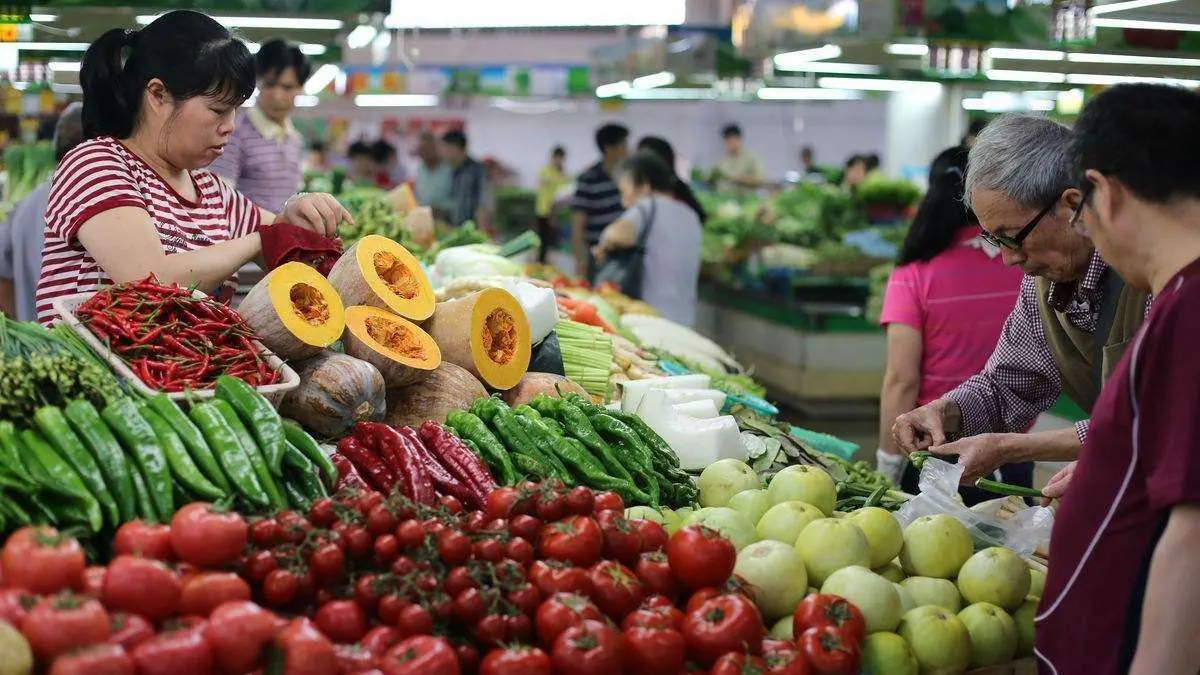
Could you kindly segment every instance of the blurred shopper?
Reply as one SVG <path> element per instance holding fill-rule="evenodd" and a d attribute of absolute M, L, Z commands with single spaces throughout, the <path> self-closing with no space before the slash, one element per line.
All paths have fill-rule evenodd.
<path fill-rule="evenodd" d="M 254 58 L 258 91 L 256 105 L 239 114 L 234 132 L 220 157 L 209 168 L 261 207 L 274 212 L 281 210 L 285 201 L 299 190 L 303 180 L 304 140 L 289 119 L 296 101 L 312 71 L 311 63 L 298 46 L 278 37 L 263 42 Z"/>
<path fill-rule="evenodd" d="M 381 139 L 373 143 L 371 147 L 373 157 L 376 163 L 376 185 L 383 189 L 389 189 L 404 181 L 404 171 L 398 160 L 398 154 L 395 146 L 385 140 Z"/>
<path fill-rule="evenodd" d="M 595 265 L 590 252 L 598 242 L 604 229 L 624 212 L 621 195 L 612 174 L 616 167 L 628 154 L 629 129 L 622 125 L 609 123 L 600 127 L 595 134 L 595 142 L 602 158 L 576 178 L 576 189 L 572 203 L 572 249 L 576 265 L 575 274 L 583 276 L 590 281 L 594 277 Z"/>
<path fill-rule="evenodd" d="M 652 152 L 639 151 L 617 166 L 615 171 L 623 205 L 628 208 L 619 219 L 605 228 L 592 253 L 599 262 L 644 245 L 640 290 L 633 288 L 622 289 L 652 305 L 664 317 L 685 326 L 694 325 L 700 263 L 701 225 L 694 211 L 684 203 L 674 198 L 674 176 L 667 164 Z"/>
<path fill-rule="evenodd" d="M 987 119 L 977 117 L 970 120 L 966 134 L 961 141 L 961 145 L 969 150 L 974 146 L 979 135 L 987 125 Z"/>
<path fill-rule="evenodd" d="M 444 134 L 442 138 L 442 154 L 452 171 L 451 196 L 453 202 L 449 215 L 448 223 L 457 226 L 469 220 L 474 220 L 476 224 L 481 226 L 485 223 L 483 206 L 486 186 L 484 167 L 467 153 L 467 138 L 463 132 L 454 130 Z"/>
<path fill-rule="evenodd" d="M 869 176 L 878 172 L 881 165 L 881 159 L 877 153 L 872 153 L 865 156 L 864 160 L 867 174 Z"/>
<path fill-rule="evenodd" d="M 1194 91 L 1162 85 L 1117 85 L 1098 94 L 1084 109 L 1075 124 L 1071 156 L 1084 188 L 1072 221 L 1095 243 L 1098 252 L 1130 285 L 1154 294 L 1154 306 L 1093 407 L 1091 427 L 1068 490 L 1056 512 L 1051 545 L 1054 557 L 1038 609 L 1036 643 L 1040 672 L 1062 675 L 1192 675 L 1200 671 L 1200 556 L 1196 556 L 1200 532 L 1200 420 L 1196 408 L 1196 388 L 1200 378 L 1200 358 L 1195 347 L 1200 328 L 1200 141 L 1200 99 Z"/>
<path fill-rule="evenodd" d="M 716 191 L 737 195 L 750 195 L 764 184 L 764 170 L 762 160 L 757 155 L 745 149 L 742 129 L 736 124 L 729 124 L 722 129 L 722 136 L 725 154 L 717 165 Z"/>
<path fill-rule="evenodd" d="M 856 191 L 858 186 L 867 176 L 869 171 L 866 157 L 856 154 L 848 158 L 845 164 L 842 175 L 841 184 L 842 189 L 852 193 Z"/>
<path fill-rule="evenodd" d="M 552 149 L 549 163 L 539 171 L 536 205 L 537 223 L 537 232 L 541 240 L 541 246 L 539 250 L 539 262 L 545 263 L 549 252 L 557 245 L 557 229 L 552 219 L 552 214 L 556 196 L 563 187 L 572 181 L 565 171 L 565 149 L 561 146 L 557 146 Z"/>
<path fill-rule="evenodd" d="M 66 154 L 56 170 L 47 206 L 45 246 L 36 298 L 38 318 L 45 325 L 55 320 L 51 301 L 62 296 L 94 290 L 104 285 L 139 280 L 153 274 L 162 282 L 198 288 L 226 302 L 233 297 L 238 269 L 264 254 L 262 225 L 283 221 L 327 237 L 335 235 L 339 224 L 351 217 L 330 194 L 297 194 L 285 201 L 277 215 L 258 206 L 205 168 L 221 156 L 233 133 L 236 113 L 255 88 L 255 62 L 242 41 L 214 19 L 189 9 L 165 13 L 140 30 L 111 29 L 92 43 L 83 57 L 80 77 L 84 97 L 82 123 L 85 141 Z"/>
<path fill-rule="evenodd" d="M 414 195 L 418 204 L 432 207 L 439 218 L 446 219 L 453 205 L 452 194 L 453 170 L 443 159 L 438 139 L 432 132 L 422 131 L 418 137 L 417 152 L 419 159 L 415 178 Z"/>
<path fill-rule="evenodd" d="M 347 174 L 348 181 L 357 186 L 375 186 L 379 170 L 379 166 L 371 145 L 363 140 L 351 142 L 347 149 L 347 159 L 348 163 Z"/>
<path fill-rule="evenodd" d="M 653 136 L 647 136 L 640 140 L 637 147 L 638 151 L 648 151 L 658 156 L 668 167 L 671 171 L 673 183 L 672 195 L 692 209 L 701 223 L 707 221 L 707 214 L 695 195 L 690 185 L 680 177 L 676 171 L 676 158 L 674 150 L 670 143 L 661 137 Z"/>
<path fill-rule="evenodd" d="M 815 162 L 815 151 L 812 146 L 806 145 L 800 150 L 799 157 L 800 160 L 799 179 L 802 182 L 825 183 L 825 174 Z"/>
<path fill-rule="evenodd" d="M 324 172 L 330 169 L 329 159 L 326 144 L 322 141 L 318 140 L 314 140 L 308 144 L 308 151 L 301 170 L 308 172 Z"/>
<path fill-rule="evenodd" d="M 21 321 L 32 321 L 36 319 L 35 294 L 41 269 L 47 206 L 53 180 L 52 175 L 14 205 L 9 216 L 0 226 L 0 308 L 6 316 L 16 318 Z M 81 103 L 76 102 L 69 105 L 58 118 L 52 132 L 56 163 L 61 162 L 66 153 L 82 142 Z"/>
<path fill-rule="evenodd" d="M 985 367 L 1015 300 L 1023 275 L 1018 268 L 1004 266 L 998 248 L 982 240 L 977 219 L 962 204 L 968 157 L 967 149 L 957 146 L 940 153 L 930 167 L 930 183 L 901 248 L 896 267 L 889 278 L 880 321 L 887 331 L 887 365 L 881 396 L 879 468 L 906 491 L 916 494 L 918 472 L 911 468 L 892 437 L 891 428 L 897 416 L 939 398 Z M 1032 485 L 1033 465 L 1028 462 L 1003 466 L 1001 479 L 1012 484 Z M 961 488 L 965 504 L 972 505 L 991 497 L 974 487 Z"/>

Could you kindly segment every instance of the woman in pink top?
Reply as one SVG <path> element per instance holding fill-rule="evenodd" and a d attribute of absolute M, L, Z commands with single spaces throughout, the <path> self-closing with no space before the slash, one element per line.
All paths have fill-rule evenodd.
<path fill-rule="evenodd" d="M 914 219 L 888 283 L 880 322 L 887 330 L 887 367 L 881 394 L 880 443 L 876 461 L 883 472 L 897 479 L 907 464 L 895 446 L 890 430 L 895 417 L 936 399 L 982 370 L 1014 305 L 1022 275 L 1021 270 L 1004 265 L 996 250 L 980 238 L 978 221 L 962 204 L 968 150 L 960 146 L 943 151 L 931 164 L 929 189 Z M 1005 481 L 1028 485 L 1032 479 L 1032 464 L 1005 466 L 1001 471 Z M 963 488 L 963 499 L 969 504 L 989 498 L 974 488 Z M 917 472 L 909 467 L 901 484 L 907 491 L 915 491 Z"/>

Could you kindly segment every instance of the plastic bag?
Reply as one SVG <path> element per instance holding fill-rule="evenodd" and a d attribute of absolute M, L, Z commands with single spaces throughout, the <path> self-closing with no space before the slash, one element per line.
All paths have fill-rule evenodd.
<path fill-rule="evenodd" d="M 1023 556 L 1028 556 L 1038 550 L 1047 551 L 1053 526 L 1053 512 L 1050 508 L 1038 506 L 1022 509 L 1011 518 L 1000 518 L 998 514 L 1004 499 L 990 501 L 973 508 L 966 507 L 958 498 L 958 489 L 963 471 L 960 466 L 930 456 L 924 463 L 918 482 L 920 493 L 905 503 L 894 515 L 903 528 L 921 516 L 937 514 L 950 515 L 964 524 L 972 535 L 977 549 L 998 546 L 1009 548 Z"/>

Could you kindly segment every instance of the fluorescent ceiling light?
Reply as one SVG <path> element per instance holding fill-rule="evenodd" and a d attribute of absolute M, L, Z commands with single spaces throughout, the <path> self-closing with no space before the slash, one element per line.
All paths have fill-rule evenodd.
<path fill-rule="evenodd" d="M 657 73 L 636 78 L 632 82 L 632 87 L 636 89 L 651 89 L 661 87 L 668 87 L 676 82 L 676 76 L 672 73 L 667 71 L 663 71 Z"/>
<path fill-rule="evenodd" d="M 1094 6 L 1087 11 L 1093 16 L 1097 16 L 1117 12 L 1176 2 L 1178 0 L 1127 0 L 1127 1 L 1110 3 Z"/>
<path fill-rule="evenodd" d="M 315 71 L 306 82 L 304 86 L 304 93 L 313 96 L 317 95 L 336 79 L 338 75 L 341 71 L 338 65 L 330 64 L 324 64 Z"/>
<path fill-rule="evenodd" d="M 1086 53 L 1068 53 L 1067 58 L 1071 62 L 1140 65 L 1177 66 L 1200 66 L 1200 59 L 1189 58 L 1149 56 L 1114 54 Z"/>
<path fill-rule="evenodd" d="M 653 89 L 630 90 L 622 94 L 622 98 L 629 100 L 715 100 L 721 97 L 717 91 L 709 88 L 656 88 Z"/>
<path fill-rule="evenodd" d="M 842 54 L 842 50 L 838 45 L 828 44 L 821 47 L 783 53 L 775 56 L 774 61 L 775 67 L 787 70 L 796 69 L 797 65 L 819 60 L 839 58 Z"/>
<path fill-rule="evenodd" d="M 834 89 L 847 89 L 869 91 L 900 91 L 923 90 L 935 91 L 941 89 L 941 84 L 934 82 L 903 80 L 830 77 L 823 77 L 818 79 L 818 87 Z"/>
<path fill-rule="evenodd" d="M 985 53 L 989 58 L 998 59 L 1031 60 L 1042 61 L 1061 61 L 1064 57 L 1066 52 L 1054 50 L 1023 49 L 1011 48 L 988 48 Z"/>
<path fill-rule="evenodd" d="M 1195 80 L 1155 77 L 1145 77 L 1099 74 L 1072 74 L 1067 76 L 1067 83 L 1075 85 L 1093 85 L 1106 86 L 1127 83 L 1148 83 L 1190 87 L 1200 86 L 1200 80 Z"/>
<path fill-rule="evenodd" d="M 324 45 L 307 43 L 299 44 L 301 52 L 306 55 L 313 56 L 317 56 L 325 54 L 328 48 Z M 247 41 L 243 41 L 250 52 L 256 53 L 260 47 L 259 43 Z"/>
<path fill-rule="evenodd" d="M 359 107 L 432 107 L 438 105 L 440 98 L 436 95 L 408 94 L 363 94 L 355 96 L 355 105 Z"/>
<path fill-rule="evenodd" d="M 996 113 L 1027 111 L 1037 111 L 1044 112 L 1053 110 L 1055 106 L 1055 101 L 1042 99 L 1026 100 L 1019 96 L 1014 96 L 1009 99 L 998 99 L 984 96 L 980 98 L 967 98 L 962 100 L 962 109 L 970 111 L 980 111 Z"/>
<path fill-rule="evenodd" d="M 77 61 L 50 61 L 47 65 L 51 72 L 79 72 L 81 68 L 81 62 Z"/>
<path fill-rule="evenodd" d="M 314 95 L 299 95 L 295 97 L 295 106 L 300 107 L 316 107 L 319 103 L 319 98 Z"/>
<path fill-rule="evenodd" d="M 1192 23 L 1181 23 L 1162 21 L 1105 18 L 1101 17 L 1091 20 L 1094 27 L 1112 28 L 1179 31 L 1188 32 L 1200 32 L 1200 24 Z"/>
<path fill-rule="evenodd" d="M 862 98 L 862 91 L 832 88 L 789 88 L 765 87 L 758 90 L 757 95 L 759 99 L 780 101 L 785 100 L 856 100 Z"/>
<path fill-rule="evenodd" d="M 909 56 L 926 56 L 930 50 L 926 44 L 906 43 L 891 43 L 885 46 L 885 52 L 892 55 Z"/>
<path fill-rule="evenodd" d="M 58 15 L 52 14 L 32 13 L 29 15 L 30 21 L 37 23 L 51 23 L 58 20 Z"/>
<path fill-rule="evenodd" d="M 1049 83 L 1060 84 L 1066 82 L 1066 75 L 1062 73 L 1039 71 L 1005 70 L 990 69 L 985 71 L 986 77 L 991 80 L 1000 81 L 1023 82 Z"/>
<path fill-rule="evenodd" d="M 619 81 L 598 86 L 595 90 L 595 96 L 599 98 L 607 98 L 622 95 L 632 90 L 632 84 L 628 81 Z"/>
<path fill-rule="evenodd" d="M 313 30 L 340 30 L 344 24 L 343 20 L 332 19 L 238 16 L 215 16 L 210 17 L 228 28 L 253 28 Z M 134 18 L 139 25 L 147 25 L 162 15 L 139 15 Z"/>
<path fill-rule="evenodd" d="M 833 62 L 812 62 L 803 64 L 798 64 L 793 68 L 778 68 L 776 69 L 791 72 L 870 75 L 878 74 L 883 71 L 879 65 Z"/>
<path fill-rule="evenodd" d="M 605 0 L 601 2 L 568 2 L 561 0 L 456 0 L 392 0 L 391 12 L 385 21 L 385 27 L 398 29 L 511 28 L 677 25 L 685 21 L 687 0 Z"/>
<path fill-rule="evenodd" d="M 72 42 L 21 42 L 10 44 L 19 50 L 30 51 L 58 51 L 83 52 L 87 50 L 91 43 L 84 42 L 80 43 Z"/>
<path fill-rule="evenodd" d="M 360 49 L 366 47 L 374 39 L 378 32 L 375 27 L 367 25 L 359 25 L 350 32 L 346 39 L 347 46 L 352 49 Z"/>

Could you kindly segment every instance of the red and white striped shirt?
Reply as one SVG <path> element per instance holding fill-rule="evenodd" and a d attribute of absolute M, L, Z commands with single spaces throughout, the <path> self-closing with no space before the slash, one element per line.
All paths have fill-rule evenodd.
<path fill-rule="evenodd" d="M 261 212 L 248 198 L 232 189 L 208 170 L 194 170 L 190 172 L 197 195 L 195 202 L 183 198 L 152 168 L 113 137 L 100 137 L 81 144 L 67 154 L 56 170 L 46 212 L 46 228 L 41 273 L 36 294 L 37 319 L 45 326 L 56 320 L 51 303 L 57 297 L 94 290 L 113 282 L 77 238 L 80 227 L 95 215 L 120 207 L 143 208 L 150 216 L 167 254 L 191 251 L 253 233 L 260 224 Z M 217 289 L 201 289 L 225 300 L 231 298 L 236 286 L 235 274 Z"/>

